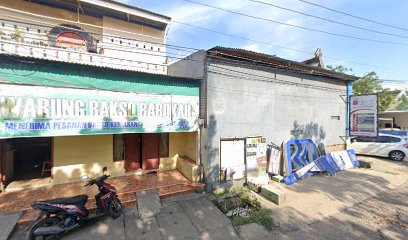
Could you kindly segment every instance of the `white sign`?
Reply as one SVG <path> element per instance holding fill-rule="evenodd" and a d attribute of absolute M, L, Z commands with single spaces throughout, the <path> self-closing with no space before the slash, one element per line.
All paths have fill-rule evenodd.
<path fill-rule="evenodd" d="M 245 140 L 221 140 L 221 171 L 226 171 L 226 181 L 232 180 L 243 179 L 245 172 Z"/>
<path fill-rule="evenodd" d="M 350 96 L 350 135 L 355 136 L 373 136 L 373 137 L 378 135 L 378 128 L 377 124 L 378 116 L 378 97 L 376 94 L 370 95 Z"/>

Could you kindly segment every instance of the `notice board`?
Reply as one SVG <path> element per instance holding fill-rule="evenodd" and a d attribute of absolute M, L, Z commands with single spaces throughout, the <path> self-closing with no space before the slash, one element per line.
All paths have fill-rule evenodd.
<path fill-rule="evenodd" d="M 350 136 L 369 136 L 374 137 L 378 135 L 378 126 L 377 122 L 378 118 L 378 94 L 372 94 L 370 95 L 356 95 L 350 96 Z"/>

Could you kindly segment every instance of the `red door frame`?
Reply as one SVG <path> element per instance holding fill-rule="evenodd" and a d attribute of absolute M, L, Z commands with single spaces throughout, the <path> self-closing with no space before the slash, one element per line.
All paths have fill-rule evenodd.
<path fill-rule="evenodd" d="M 146 134 L 142 134 L 142 169 L 145 170 L 152 170 L 159 169 L 160 161 L 160 134 L 158 133 L 148 133 Z M 154 149 L 154 146 L 147 146 L 146 141 L 147 138 L 153 136 L 157 138 L 156 140 L 157 146 L 156 148 L 157 152 L 157 160 L 158 161 L 154 162 L 156 160 L 152 160 L 151 161 L 152 157 L 149 162 L 146 158 L 147 150 L 148 147 L 153 147 Z"/>

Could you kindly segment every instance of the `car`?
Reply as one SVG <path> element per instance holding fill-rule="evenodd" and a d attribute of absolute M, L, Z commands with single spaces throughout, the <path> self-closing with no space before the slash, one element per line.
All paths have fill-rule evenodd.
<path fill-rule="evenodd" d="M 349 149 L 354 149 L 356 154 L 370 155 L 390 158 L 391 160 L 400 161 L 404 160 L 407 155 L 408 157 L 408 146 L 407 141 L 403 137 L 391 135 L 380 135 L 376 137 L 368 137 L 362 136 L 352 137 L 347 147 Z"/>

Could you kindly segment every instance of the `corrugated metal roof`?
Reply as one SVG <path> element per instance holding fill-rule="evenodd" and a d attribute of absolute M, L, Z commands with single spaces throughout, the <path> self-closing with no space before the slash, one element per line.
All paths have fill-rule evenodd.
<path fill-rule="evenodd" d="M 118 70 L 78 64 L 68 64 L 61 62 L 19 57 L 12 57 L 4 55 L 0 55 L 0 82 L 14 84 L 22 84 L 46 86 L 63 87 L 93 89 L 99 89 L 111 91 L 126 92 L 140 92 L 160 94 L 170 94 L 179 95 L 198 96 L 199 92 L 199 79 L 188 78 L 131 71 L 122 70 Z"/>
<path fill-rule="evenodd" d="M 306 74 L 312 75 L 323 76 L 334 78 L 342 80 L 349 80 L 354 81 L 359 79 L 359 77 L 332 71 L 323 68 L 311 66 L 305 63 L 299 62 L 294 61 L 285 59 L 271 55 L 251 51 L 237 48 L 232 48 L 217 46 L 206 51 L 209 53 L 209 57 L 213 56 L 217 56 L 222 57 L 228 59 L 233 59 L 238 60 L 243 62 L 254 61 L 258 61 L 262 64 L 266 64 L 270 63 L 275 65 L 274 67 L 288 70 L 301 71 Z"/>

